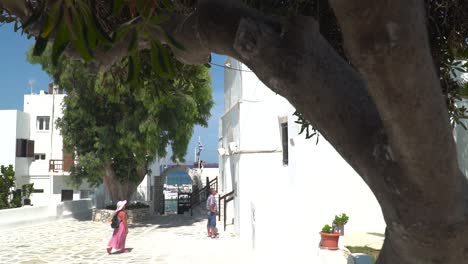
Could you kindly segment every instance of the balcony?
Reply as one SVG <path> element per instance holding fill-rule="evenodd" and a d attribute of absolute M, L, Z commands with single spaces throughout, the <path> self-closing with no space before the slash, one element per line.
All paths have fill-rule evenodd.
<path fill-rule="evenodd" d="M 59 160 L 55 159 L 51 159 L 50 161 L 49 159 L 49 172 L 69 172 L 71 167 L 72 166 L 74 161 L 71 159 Z"/>

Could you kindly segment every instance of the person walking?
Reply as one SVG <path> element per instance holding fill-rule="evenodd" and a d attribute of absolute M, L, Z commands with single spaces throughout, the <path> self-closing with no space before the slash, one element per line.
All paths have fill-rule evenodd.
<path fill-rule="evenodd" d="M 207 200 L 208 218 L 207 228 L 208 230 L 208 237 L 215 238 L 217 238 L 215 231 L 216 225 L 216 217 L 218 213 L 217 208 L 218 210 L 217 202 L 215 197 L 216 193 L 217 193 L 215 189 L 211 188 L 210 191 L 210 195 Z"/>
<path fill-rule="evenodd" d="M 125 211 L 125 207 L 127 202 L 128 201 L 124 200 L 117 203 L 117 208 L 115 212 L 117 215 L 118 221 L 119 223 L 118 228 L 114 228 L 112 237 L 108 243 L 107 248 L 107 254 L 111 254 L 114 248 L 115 252 L 119 251 L 122 253 L 127 253 L 129 252 L 125 247 L 126 238 L 128 233 L 127 216 Z"/>

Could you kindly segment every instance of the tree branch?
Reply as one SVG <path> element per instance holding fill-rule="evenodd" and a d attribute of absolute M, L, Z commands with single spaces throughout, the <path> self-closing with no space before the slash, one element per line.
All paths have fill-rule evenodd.
<path fill-rule="evenodd" d="M 441 217 L 445 217 L 444 211 L 460 212 L 452 218 L 460 218 L 464 210 L 460 209 L 461 203 L 453 203 L 453 201 L 463 201 L 461 195 L 466 185 L 466 180 L 459 171 L 455 146 L 449 121 L 447 108 L 444 102 L 438 77 L 435 72 L 427 35 L 424 4 L 423 0 L 390 0 L 377 4 L 370 0 L 357 1 L 331 0 L 331 4 L 336 14 L 344 35 L 346 51 L 354 64 L 368 81 L 369 91 L 377 106 L 389 138 L 389 149 L 393 159 L 402 169 L 403 174 L 394 176 L 401 184 L 399 189 L 404 191 L 404 196 L 416 199 L 426 205 L 414 210 L 414 214 L 407 214 L 408 220 L 420 210 L 434 209 Z M 438 191 L 442 189 L 447 190 L 443 194 Z"/>

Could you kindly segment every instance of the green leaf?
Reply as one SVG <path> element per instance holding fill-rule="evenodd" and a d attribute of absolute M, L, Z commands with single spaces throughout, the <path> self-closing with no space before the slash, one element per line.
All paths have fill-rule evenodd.
<path fill-rule="evenodd" d="M 114 36 L 114 41 L 116 42 L 122 39 L 141 19 L 141 17 L 136 17 L 131 20 L 120 25 L 116 32 Z"/>
<path fill-rule="evenodd" d="M 83 21 L 75 9 L 69 9 L 67 14 L 66 12 L 66 17 L 65 21 L 68 21 L 67 25 L 69 30 L 71 31 L 71 41 L 73 45 L 80 54 L 85 61 L 90 61 L 92 58 L 84 35 L 83 26 Z"/>
<path fill-rule="evenodd" d="M 138 33 L 134 28 L 131 33 L 131 38 L 129 43 L 128 52 L 137 50 L 138 44 Z"/>
<path fill-rule="evenodd" d="M 149 8 L 148 7 L 148 1 L 144 0 L 136 0 L 136 8 L 139 14 L 143 17 L 148 18 L 148 17 L 150 14 L 151 9 Z"/>
<path fill-rule="evenodd" d="M 44 51 L 46 47 L 48 42 L 48 38 L 42 38 L 41 36 L 37 36 L 39 37 L 36 37 L 36 41 L 34 46 L 33 53 L 34 56 L 41 56 Z"/>
<path fill-rule="evenodd" d="M 154 16 L 151 18 L 151 22 L 155 25 L 158 25 L 163 23 L 167 21 L 171 18 L 171 15 L 166 13 L 165 14 L 161 14 Z"/>
<path fill-rule="evenodd" d="M 140 60 L 138 54 L 138 52 L 137 51 L 132 54 L 132 55 L 128 57 L 128 74 L 126 83 L 130 83 L 137 84 L 139 76 L 140 76 Z"/>
<path fill-rule="evenodd" d="M 114 0 L 113 2 L 112 13 L 113 15 L 117 15 L 122 9 L 124 5 L 125 1 L 123 0 Z"/>
<path fill-rule="evenodd" d="M 52 51 L 52 61 L 53 65 L 57 65 L 58 59 L 68 45 L 69 43 L 69 33 L 67 28 L 65 24 L 63 23 L 61 24 L 60 24 L 53 44 Z"/>
<path fill-rule="evenodd" d="M 59 21 L 61 16 L 61 12 L 60 12 L 62 4 L 62 0 L 59 0 L 54 3 L 53 3 L 51 7 L 48 11 L 46 20 L 41 30 L 41 37 L 45 38 L 48 37 Z"/>
<path fill-rule="evenodd" d="M 164 77 L 169 79 L 173 78 L 174 74 L 173 66 L 170 60 L 170 58 L 166 48 L 159 43 L 160 42 L 153 41 L 152 44 L 151 53 L 151 57 L 152 65 L 160 75 Z"/>
<path fill-rule="evenodd" d="M 132 81 L 135 75 L 135 65 L 133 56 L 129 56 L 128 59 L 128 72 L 127 81 L 125 82 L 130 83 Z"/>
<path fill-rule="evenodd" d="M 19 28 L 22 28 L 18 25 L 18 21 L 15 21 L 14 26 L 14 32 L 17 32 Z"/>
<path fill-rule="evenodd" d="M 164 73 L 162 65 L 160 64 L 159 53 L 160 55 L 159 49 L 159 45 L 158 45 L 153 42 L 151 45 L 151 48 L 150 53 L 152 66 L 155 71 L 160 75 L 162 76 L 166 73 Z"/>
<path fill-rule="evenodd" d="M 175 9 L 174 8 L 174 7 L 170 0 L 162 0 L 163 5 L 168 9 L 171 10 Z"/>

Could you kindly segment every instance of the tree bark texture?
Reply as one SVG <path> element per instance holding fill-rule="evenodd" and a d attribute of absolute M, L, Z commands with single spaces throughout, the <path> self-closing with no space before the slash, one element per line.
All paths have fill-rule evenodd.
<path fill-rule="evenodd" d="M 103 182 L 107 189 L 111 197 L 112 203 L 115 204 L 119 201 L 124 200 L 130 201 L 132 194 L 136 192 L 137 187 L 141 181 L 145 176 L 143 171 L 143 177 L 141 171 L 138 172 L 138 183 L 132 181 L 126 180 L 120 181 L 110 163 L 105 166 L 105 174 L 103 178 Z"/>
<path fill-rule="evenodd" d="M 162 26 L 184 46 L 185 50 L 174 49 L 176 56 L 185 63 L 196 64 L 207 63 L 211 51 L 231 56 L 245 63 L 270 88 L 290 101 L 322 134 L 367 183 L 380 203 L 387 226 L 385 242 L 378 263 L 420 264 L 458 264 L 468 260 L 468 202 L 467 180 L 458 168 L 456 149 L 438 78 L 432 61 L 427 33 L 424 0 L 329 0 L 342 30 L 346 53 L 352 64 L 344 60 L 321 35 L 316 20 L 300 16 L 285 18 L 267 16 L 234 0 L 199 0 L 197 9 L 189 15 L 176 14 Z M 128 51 L 124 41 L 110 50 L 95 52 L 96 61 L 107 66 L 126 55 Z M 107 168 L 104 180 L 115 200 L 129 196 L 116 181 L 114 172 Z M 0 0 L 0 6 L 10 2 Z"/>

